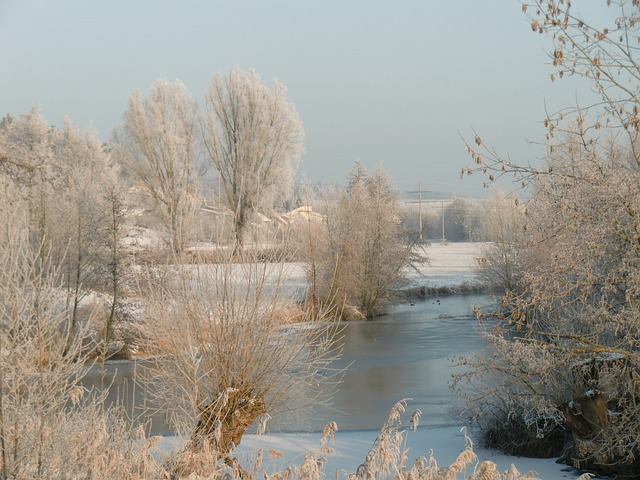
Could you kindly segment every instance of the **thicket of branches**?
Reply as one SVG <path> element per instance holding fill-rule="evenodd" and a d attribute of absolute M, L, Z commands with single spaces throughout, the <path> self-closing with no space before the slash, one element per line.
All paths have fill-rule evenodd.
<path fill-rule="evenodd" d="M 143 326 L 146 338 L 143 348 L 155 360 L 146 373 L 150 389 L 162 405 L 171 413 L 174 427 L 190 439 L 185 446 L 183 461 L 174 467 L 182 471 L 189 470 L 189 456 L 205 451 L 232 464 L 230 455 L 253 423 L 260 423 L 263 432 L 268 419 L 280 415 L 294 416 L 302 421 L 305 414 L 329 400 L 340 378 L 340 371 L 332 372 L 331 362 L 340 355 L 340 343 L 335 343 L 341 327 L 321 316 L 310 317 L 298 307 L 292 293 L 284 287 L 287 273 L 285 264 L 274 259 L 266 263 L 239 263 L 229 261 L 217 264 L 177 267 L 163 273 L 153 272 L 143 283 L 143 288 L 148 291 Z"/>
<path fill-rule="evenodd" d="M 30 238 L 32 231 L 29 224 L 28 207 L 21 197 L 21 189 L 3 179 L 1 183 L 4 201 L 0 206 L 0 477 L 21 479 L 44 478 L 145 478 L 157 472 L 157 467 L 150 457 L 146 440 L 118 406 L 106 406 L 104 393 L 86 390 L 81 383 L 87 371 L 87 363 L 99 348 L 88 322 L 74 321 L 72 308 L 68 305 L 63 270 L 57 265 L 49 247 Z"/>
<path fill-rule="evenodd" d="M 523 227 L 511 240 L 510 250 L 498 244 L 486 260 L 491 272 L 504 272 L 508 260 L 516 274 L 511 282 L 505 275 L 504 320 L 498 329 L 485 333 L 492 352 L 489 356 L 466 358 L 471 370 L 457 381 L 470 384 L 470 388 L 461 392 L 468 400 L 466 414 L 477 421 L 487 444 L 515 453 L 561 455 L 571 465 L 639 479 L 640 373 L 638 342 L 640 335 L 640 281 L 638 265 L 640 238 L 640 158 L 637 153 L 639 80 L 637 64 L 639 4 L 634 1 L 606 2 L 611 17 L 591 19 L 568 2 L 548 0 L 522 5 L 534 31 L 546 34 L 554 41 L 551 56 L 554 82 L 567 75 L 582 76 L 602 98 L 599 104 L 569 108 L 546 117 L 548 156 L 540 166 L 524 164 L 502 158 L 477 135 L 468 148 L 476 165 L 468 171 L 482 170 L 492 179 L 513 173 L 517 181 L 529 187 L 531 198 L 523 209 Z"/>

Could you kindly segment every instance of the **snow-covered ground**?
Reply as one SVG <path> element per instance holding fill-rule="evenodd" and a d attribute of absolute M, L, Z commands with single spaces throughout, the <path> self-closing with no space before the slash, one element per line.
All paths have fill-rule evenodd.
<path fill-rule="evenodd" d="M 439 467 L 444 467 L 452 464 L 465 447 L 464 438 L 459 425 L 435 428 L 422 428 L 406 433 L 408 451 L 408 459 L 405 465 L 409 469 L 416 458 L 423 456 L 428 458 L 431 449 Z M 269 450 L 277 450 L 284 454 L 285 463 L 278 463 L 279 468 L 283 465 L 300 465 L 304 458 L 305 453 L 318 451 L 320 446 L 320 433 L 303 433 L 305 434 L 251 435 L 245 436 L 236 453 L 244 452 L 253 456 L 259 449 L 263 449 L 263 457 L 268 458 Z M 323 456 L 327 461 L 325 468 L 326 478 L 335 478 L 335 472 L 338 471 L 338 478 L 346 478 L 345 472 L 354 473 L 358 466 L 364 462 L 378 432 L 374 431 L 352 432 L 343 432 L 337 431 L 334 442 L 330 447 L 335 451 L 335 455 Z M 576 479 L 581 473 L 567 466 L 556 463 L 554 459 L 538 459 L 508 456 L 474 446 L 474 451 L 478 457 L 479 462 L 492 461 L 500 472 L 507 470 L 512 463 L 523 474 L 530 471 L 536 472 L 536 477 L 545 480 L 568 479 Z M 474 469 L 470 466 L 465 477 L 457 478 L 468 478 Z"/>
<path fill-rule="evenodd" d="M 417 265 L 413 268 L 407 269 L 405 273 L 411 282 L 412 286 L 445 287 L 455 287 L 465 284 L 475 284 L 475 278 L 473 268 L 476 263 L 476 258 L 481 255 L 482 248 L 487 244 L 471 242 L 460 242 L 458 243 L 430 243 L 424 250 L 429 259 L 428 263 Z"/>
<path fill-rule="evenodd" d="M 429 261 L 421 264 L 417 264 L 412 268 L 406 268 L 403 273 L 409 281 L 408 287 L 418 287 L 422 286 L 433 287 L 458 287 L 464 284 L 476 284 L 474 269 L 476 259 L 482 254 L 482 248 L 487 244 L 471 242 L 460 242 L 458 243 L 432 243 L 425 247 L 422 253 L 426 253 Z M 282 273 L 287 285 L 300 289 L 304 289 L 306 282 L 306 276 L 304 264 L 300 263 L 286 263 Z"/>

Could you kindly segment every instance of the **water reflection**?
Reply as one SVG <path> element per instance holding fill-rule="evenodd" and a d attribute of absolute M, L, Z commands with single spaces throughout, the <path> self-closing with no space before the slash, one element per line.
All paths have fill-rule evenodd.
<path fill-rule="evenodd" d="M 96 365 L 90 368 L 83 382 L 86 388 L 110 389 L 106 400 L 108 405 L 123 404 L 129 417 L 141 423 L 150 424 L 150 434 L 172 434 L 166 414 L 158 405 L 154 405 L 151 398 L 146 393 L 141 377 L 145 361 L 112 361 L 102 365 Z"/>
<path fill-rule="evenodd" d="M 307 428 L 318 431 L 329 421 L 336 421 L 341 430 L 353 430 L 378 429 L 384 422 L 391 407 L 400 399 L 406 397 L 413 398 L 408 410 L 420 409 L 423 413 L 421 424 L 438 425 L 456 422 L 448 414 L 452 399 L 448 385 L 453 372 L 453 356 L 479 351 L 483 348 L 472 311 L 474 306 L 485 306 L 493 302 L 489 295 L 441 296 L 419 302 L 414 305 L 401 305 L 393 308 L 388 315 L 365 321 L 349 322 L 345 327 L 343 356 L 338 363 L 337 367 L 348 367 L 343 382 L 333 398 L 333 410 L 319 410 L 308 422 Z M 114 362 L 101 369 L 95 366 L 91 372 L 89 381 L 96 385 L 109 383 L 109 378 L 115 376 L 110 393 L 112 400 L 123 398 L 134 415 L 141 413 L 147 404 L 141 387 L 134 387 L 133 380 L 139 367 L 133 362 Z M 271 425 L 272 429 L 283 431 L 299 431 L 300 425 L 276 418 Z M 166 419 L 159 413 L 153 417 L 153 433 L 168 433 Z"/>

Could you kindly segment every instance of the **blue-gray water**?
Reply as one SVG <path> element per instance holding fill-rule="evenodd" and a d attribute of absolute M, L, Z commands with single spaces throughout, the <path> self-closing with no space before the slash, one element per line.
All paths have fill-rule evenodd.
<path fill-rule="evenodd" d="M 345 375 L 343 384 L 334 396 L 334 406 L 340 412 L 321 412 L 320 423 L 335 419 L 341 430 L 377 429 L 383 424 L 392 406 L 399 400 L 406 397 L 412 398 L 407 407 L 408 414 L 419 408 L 422 412 L 421 424 L 434 425 L 457 423 L 450 415 L 450 407 L 454 399 L 449 388 L 455 356 L 479 351 L 483 348 L 473 310 L 474 306 L 486 306 L 492 301 L 488 295 L 467 295 L 436 297 L 410 305 L 397 306 L 387 315 L 366 321 L 349 323 L 345 330 L 345 343 L 343 357 L 339 363 L 345 366 L 351 364 Z M 314 423 L 315 430 L 319 423 Z"/>
<path fill-rule="evenodd" d="M 318 410 L 304 428 L 319 431 L 330 421 L 336 421 L 341 430 L 361 430 L 378 429 L 384 422 L 391 407 L 399 400 L 406 397 L 413 398 L 407 409 L 407 416 L 416 409 L 422 410 L 421 425 L 440 425 L 457 422 L 449 413 L 454 399 L 449 389 L 455 356 L 479 351 L 483 348 L 473 311 L 474 306 L 488 306 L 492 300 L 489 295 L 461 295 L 429 298 L 414 305 L 404 304 L 392 308 L 388 314 L 371 320 L 349 322 L 345 325 L 343 354 L 336 367 L 348 367 L 339 389 L 333 397 L 333 410 Z M 118 395 L 128 397 L 133 393 L 133 378 L 136 372 L 134 362 L 113 362 L 104 367 L 104 384 L 116 373 L 112 388 L 112 399 Z M 299 430 L 300 426 L 275 418 L 272 427 L 286 431 Z M 166 433 L 168 428 L 160 414 L 153 418 L 153 433 Z M 94 367 L 88 379 L 89 383 L 100 384 L 100 368 Z M 139 387 L 136 393 L 137 402 L 142 402 L 144 397 Z"/>

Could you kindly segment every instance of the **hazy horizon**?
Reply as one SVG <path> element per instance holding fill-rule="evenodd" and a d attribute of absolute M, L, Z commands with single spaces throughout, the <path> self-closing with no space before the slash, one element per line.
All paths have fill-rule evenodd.
<path fill-rule="evenodd" d="M 369 170 L 382 164 L 401 190 L 417 190 L 419 179 L 424 190 L 456 192 L 474 196 L 486 196 L 481 174 L 460 180 L 460 170 L 471 163 L 460 135 L 472 138 L 474 129 L 500 152 L 526 164 L 545 154 L 543 148 L 529 145 L 527 140 L 541 140 L 546 106 L 551 112 L 589 92 L 585 85 L 570 79 L 551 84 L 545 50 L 551 46 L 550 39 L 532 33 L 518 1 L 450 2 L 399 1 L 304 2 L 289 0 L 230 2 L 219 1 L 161 2 L 116 0 L 104 3 L 75 0 L 44 1 L 0 0 L 0 61 L 5 67 L 0 80 L 0 89 L 5 92 L 0 114 L 20 115 L 37 103 L 50 124 L 61 125 L 66 116 L 82 127 L 93 125 L 104 142 L 121 122 L 129 94 L 138 89 L 146 93 L 156 78 L 181 79 L 199 103 L 215 72 L 227 73 L 233 66 L 255 69 L 267 83 L 276 78 L 288 86 L 288 98 L 296 107 L 306 128 L 306 150 L 298 172 L 312 183 L 343 183 L 357 158 Z"/>

